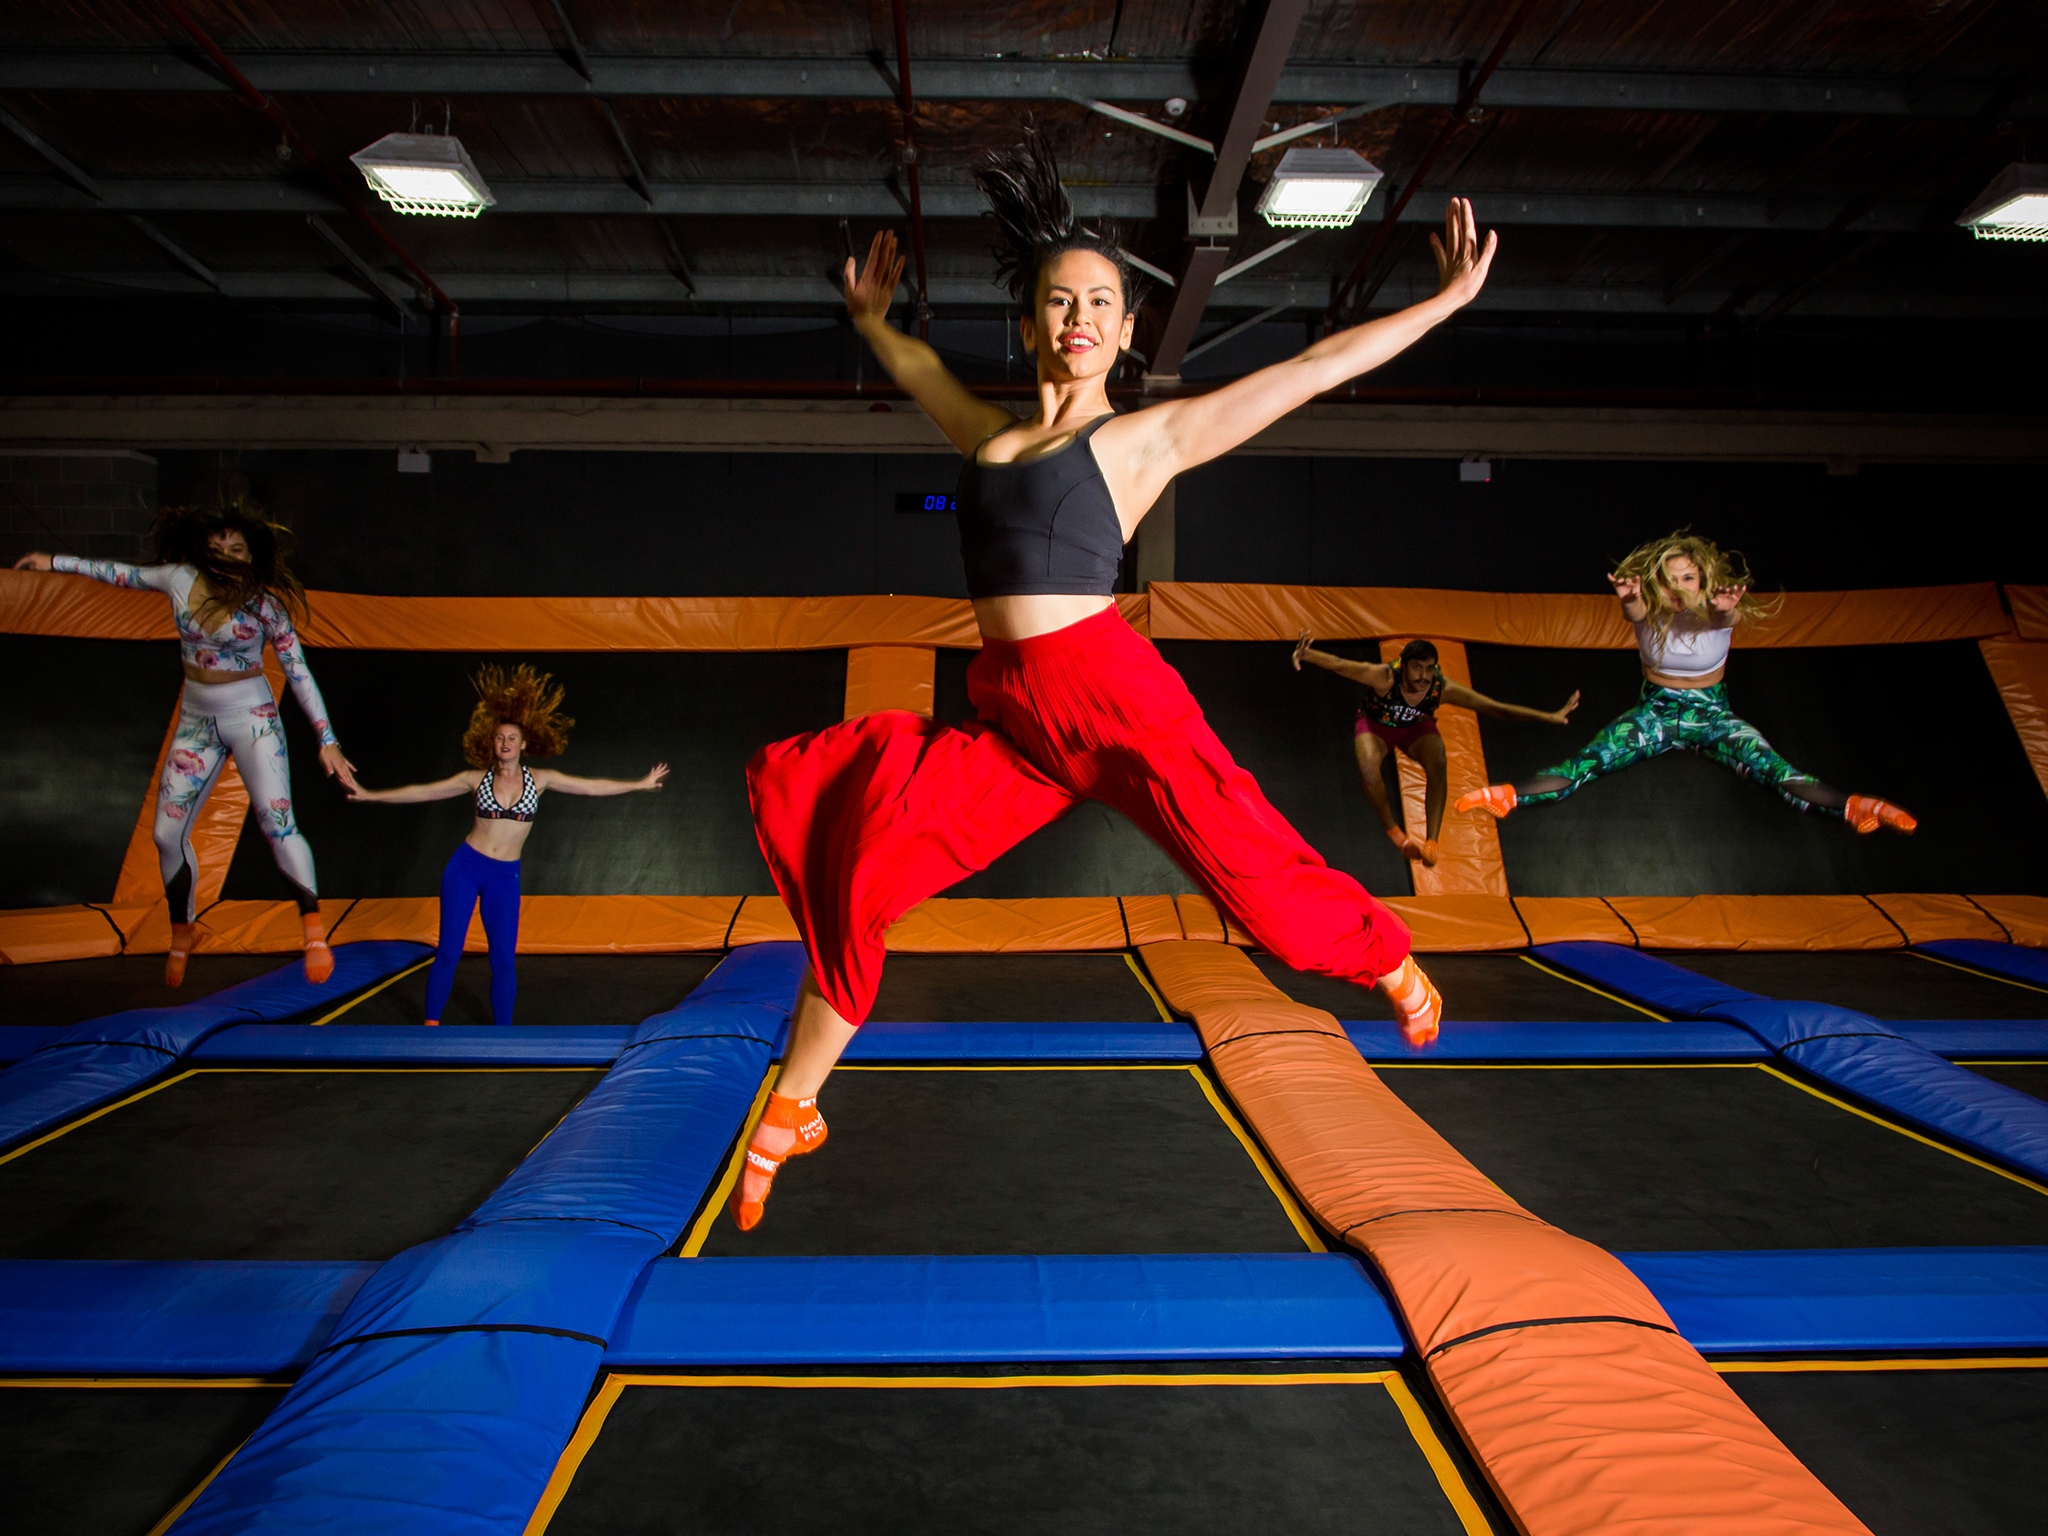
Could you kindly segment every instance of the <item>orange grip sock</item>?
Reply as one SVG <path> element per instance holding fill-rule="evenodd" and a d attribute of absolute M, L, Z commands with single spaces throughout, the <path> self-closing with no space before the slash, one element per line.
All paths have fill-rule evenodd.
<path fill-rule="evenodd" d="M 1498 818 L 1503 818 L 1516 808 L 1518 799 L 1514 786 L 1507 784 L 1486 786 L 1461 796 L 1454 804 L 1453 811 L 1462 813 L 1479 810 Z"/>
<path fill-rule="evenodd" d="M 171 942 L 166 957 L 164 982 L 170 988 L 180 987 L 185 975 L 188 958 L 196 940 L 196 923 L 175 923 L 171 924 Z"/>
<path fill-rule="evenodd" d="M 1917 829 L 1917 820 L 1904 810 L 1876 797 L 1851 794 L 1844 805 L 1844 818 L 1858 834 L 1871 834 L 1881 825 L 1909 835 Z"/>
<path fill-rule="evenodd" d="M 1405 958 L 1397 969 L 1382 977 L 1378 984 L 1394 1008 L 1403 1037 L 1413 1047 L 1425 1047 L 1437 1038 L 1443 1010 L 1442 997 L 1411 956 Z"/>
<path fill-rule="evenodd" d="M 323 920 L 316 912 L 302 914 L 305 939 L 303 964 L 307 980 L 316 985 L 325 983 L 331 977 L 334 962 L 332 952 L 326 941 Z"/>
<path fill-rule="evenodd" d="M 827 1126 L 814 1098 L 795 1099 L 771 1092 L 763 1114 L 747 1147 L 742 1175 L 733 1198 L 733 1215 L 740 1230 L 750 1230 L 760 1222 L 776 1173 L 787 1159 L 814 1151 L 827 1141 Z"/>

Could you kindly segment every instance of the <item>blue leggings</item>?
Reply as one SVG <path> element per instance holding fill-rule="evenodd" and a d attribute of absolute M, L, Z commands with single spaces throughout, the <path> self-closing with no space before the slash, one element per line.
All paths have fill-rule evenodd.
<path fill-rule="evenodd" d="M 515 957 L 519 923 L 520 862 L 490 859 L 466 843 L 460 844 L 444 870 L 440 892 L 440 930 L 438 950 L 429 974 L 425 1009 L 427 1020 L 438 1022 L 451 994 L 457 964 L 463 953 L 471 915 L 479 906 L 487 940 L 492 977 L 490 993 L 493 1023 L 502 1026 L 511 1024 L 516 991 Z"/>

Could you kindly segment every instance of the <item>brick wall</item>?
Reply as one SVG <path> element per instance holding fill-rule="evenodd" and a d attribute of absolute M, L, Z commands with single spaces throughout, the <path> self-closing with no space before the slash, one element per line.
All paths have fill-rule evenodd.
<path fill-rule="evenodd" d="M 52 452 L 0 452 L 0 554 L 9 563 L 20 554 L 33 550 L 134 561 L 143 554 L 145 535 L 158 508 L 157 460 L 138 451 Z"/>

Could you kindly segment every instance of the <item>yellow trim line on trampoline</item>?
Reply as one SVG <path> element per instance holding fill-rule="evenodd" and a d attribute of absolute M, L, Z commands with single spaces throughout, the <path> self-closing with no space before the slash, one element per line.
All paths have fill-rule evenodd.
<path fill-rule="evenodd" d="M 1521 954 L 1516 957 L 1539 970 L 1556 978 L 1605 998 L 1661 1023 L 1670 1023 L 1671 1019 L 1637 1003 L 1547 965 L 1527 954 Z"/>
<path fill-rule="evenodd" d="M 1958 1370 L 2038 1369 L 2048 1367 L 2048 1357 L 1960 1357 L 1946 1358 L 1739 1360 L 1709 1362 L 1722 1374 L 1767 1373 L 1906 1371 L 1926 1372 Z"/>
<path fill-rule="evenodd" d="M 432 964 L 433 957 L 430 956 L 360 992 L 321 1017 L 312 1021 L 311 1027 L 323 1026 L 399 981 Z"/>
<path fill-rule="evenodd" d="M 2025 990 L 2048 994 L 2048 987 L 2042 987 L 1914 950 L 1909 950 L 1917 958 L 1987 980 Z"/>
<path fill-rule="evenodd" d="M 603 1381 L 561 1455 L 524 1530 L 524 1536 L 543 1536 L 626 1387 L 820 1389 L 927 1389 L 982 1390 L 1131 1386 L 1236 1386 L 1375 1385 L 1385 1388 L 1468 1536 L 1491 1536 L 1492 1528 L 1422 1408 L 1396 1370 L 1345 1373 L 1136 1373 L 959 1377 L 931 1376 L 836 1376 L 612 1374 Z"/>
<path fill-rule="evenodd" d="M 1162 1021 L 1168 1024 L 1178 1022 L 1134 954 L 1127 949 L 1123 954 L 1123 959 L 1150 997 Z"/>
<path fill-rule="evenodd" d="M 679 1257 L 694 1258 L 699 1256 L 719 1213 L 723 1210 L 740 1173 L 746 1148 L 765 1108 L 770 1091 L 779 1076 L 780 1064 L 773 1064 L 768 1067 L 737 1137 L 722 1174 L 693 1223 L 685 1241 L 677 1251 Z"/>

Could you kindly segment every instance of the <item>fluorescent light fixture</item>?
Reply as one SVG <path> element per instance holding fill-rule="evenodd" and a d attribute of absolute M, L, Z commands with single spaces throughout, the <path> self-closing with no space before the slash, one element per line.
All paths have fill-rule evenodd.
<path fill-rule="evenodd" d="M 1459 467 L 1459 479 L 1461 483 L 1487 483 L 1491 481 L 1491 461 L 1478 454 L 1467 454 L 1461 461 Z"/>
<path fill-rule="evenodd" d="M 350 157 L 375 192 L 397 211 L 472 218 L 497 201 L 459 140 L 449 135 L 390 133 Z"/>
<path fill-rule="evenodd" d="M 1257 212 L 1275 227 L 1341 228 L 1350 225 L 1362 210 L 1383 174 L 1359 153 L 1346 149 L 1291 148 L 1285 153 L 1257 206 Z"/>
<path fill-rule="evenodd" d="M 1956 222 L 1971 229 L 1976 238 L 2034 241 L 2048 241 L 2048 164 L 2013 163 L 2000 172 Z"/>

